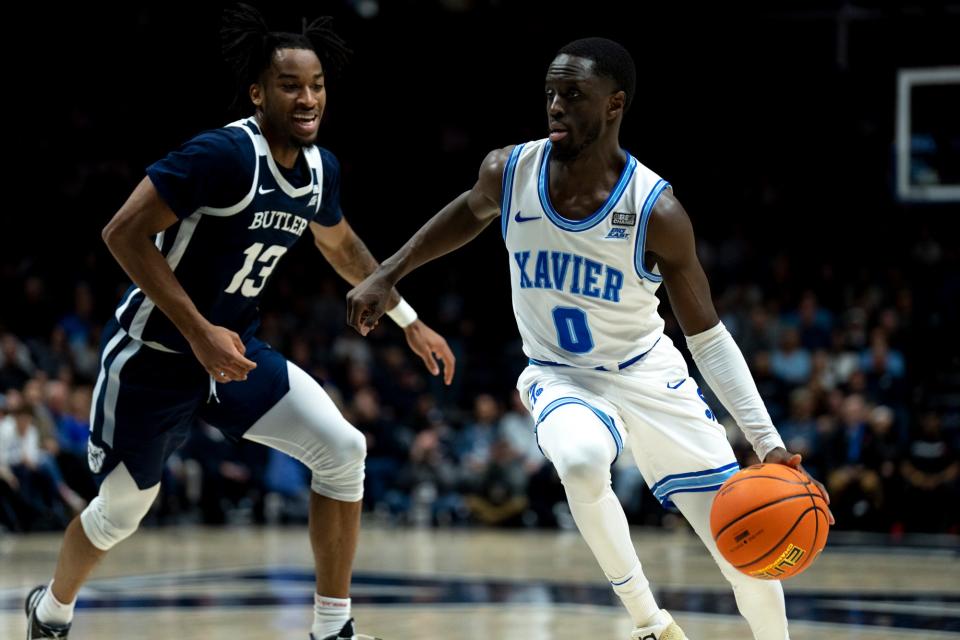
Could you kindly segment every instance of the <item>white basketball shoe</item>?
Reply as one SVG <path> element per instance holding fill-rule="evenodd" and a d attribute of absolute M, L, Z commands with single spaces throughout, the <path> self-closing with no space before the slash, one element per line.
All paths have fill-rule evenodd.
<path fill-rule="evenodd" d="M 681 628 L 675 622 L 670 614 L 665 610 L 661 609 L 659 613 L 662 621 L 660 624 L 644 627 L 638 627 L 633 630 L 630 637 L 631 640 L 689 640 Z"/>

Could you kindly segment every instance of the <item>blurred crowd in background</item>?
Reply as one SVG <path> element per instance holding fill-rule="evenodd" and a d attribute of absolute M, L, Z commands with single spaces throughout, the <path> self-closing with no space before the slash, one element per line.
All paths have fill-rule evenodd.
<path fill-rule="evenodd" d="M 911 281 L 943 281 L 956 267 L 935 238 L 919 237 L 904 251 L 905 270 L 874 271 L 868 267 L 842 281 L 826 262 L 817 274 L 797 273 L 788 255 L 758 256 L 767 266 L 745 264 L 743 257 L 753 255 L 735 235 L 718 245 L 701 244 L 700 255 L 714 277 L 717 308 L 748 359 L 762 396 L 789 449 L 802 454 L 808 470 L 828 485 L 839 528 L 897 533 L 911 531 L 960 533 L 960 416 L 955 403 L 956 374 L 928 377 L 917 371 L 942 319 Z M 348 419 L 368 437 L 365 508 L 388 521 L 423 525 L 572 526 L 558 478 L 537 447 L 531 419 L 511 385 L 525 362 L 517 337 L 492 349 L 467 311 L 469 293 L 452 287 L 433 298 L 407 292 L 450 342 L 459 360 L 454 386 L 445 389 L 406 347 L 400 330 L 386 321 L 367 339 L 346 328 L 343 289 L 328 272 L 317 295 L 302 297 L 289 273 L 272 284 L 279 293 L 265 310 L 260 336 L 322 382 Z M 63 307 L 47 297 L 45 281 L 31 275 L 23 280 L 0 341 L 0 524 L 15 531 L 60 528 L 95 495 L 95 485 L 86 467 L 89 406 L 98 366 L 98 339 L 112 300 L 98 300 L 89 281 L 76 282 L 71 299 Z M 306 519 L 310 478 L 303 466 L 285 455 L 251 443 L 228 441 L 215 429 L 199 422 L 186 445 L 171 459 L 152 518 L 159 522 L 302 522 Z M 634 523 L 661 525 L 666 514 L 649 492 L 628 454 L 614 468 L 614 486 Z M 757 461 L 739 430 L 704 387 L 744 466 Z M 663 305 L 669 336 L 684 344 L 667 305 Z"/>
<path fill-rule="evenodd" d="M 828 2 L 813 10 L 785 6 L 765 12 L 679 3 L 644 7 L 644 29 L 621 3 L 591 3 L 591 11 L 557 12 L 534 3 L 340 1 L 325 6 L 356 53 L 343 78 L 331 78 L 319 142 L 341 159 L 343 211 L 377 257 L 389 255 L 438 208 L 472 184 L 481 161 L 490 149 L 545 136 L 542 75 L 555 50 L 574 38 L 599 34 L 622 41 L 638 60 L 638 94 L 623 126 L 622 146 L 668 180 L 692 217 L 718 311 L 741 347 L 782 437 L 830 491 L 838 528 L 900 533 L 960 531 L 960 244 L 956 235 L 957 204 L 900 203 L 893 197 L 896 69 L 956 63 L 955 17 L 933 5 L 843 13 Z M 217 3 L 118 7 L 105 16 L 78 6 L 32 17 L 55 46 L 41 48 L 29 69 L 71 67 L 58 86 L 66 100 L 53 126 L 31 127 L 18 157 L 17 189 L 37 196 L 29 207 L 8 207 L 0 236 L 0 528 L 15 531 L 59 529 L 96 494 L 86 462 L 89 405 L 97 374 L 99 335 L 128 281 L 100 242 L 100 230 L 154 161 L 197 133 L 229 122 L 230 82 L 217 56 Z M 368 437 L 366 517 L 426 526 L 572 527 L 559 481 L 535 443 L 531 423 L 513 387 L 525 363 L 510 307 L 506 253 L 496 232 L 489 230 L 470 246 L 407 277 L 398 287 L 425 321 L 446 336 L 458 358 L 454 385 L 444 388 L 407 349 L 401 332 L 387 320 L 366 339 L 345 327 L 345 286 L 306 241 L 289 251 L 265 288 L 260 336 L 322 382 L 349 420 Z M 217 430 L 198 423 L 186 445 L 169 461 L 160 497 L 145 523 L 305 522 L 309 486 L 305 470 L 288 457 L 255 444 L 225 440 Z M 614 486 L 634 524 L 673 526 L 676 521 L 656 502 L 627 454 L 613 468 Z M 947 167 L 956 167 L 960 136 L 932 129 L 925 134 Z M 705 386 L 706 398 L 728 431 L 743 465 L 756 461 L 738 430 Z M 299 29 L 297 8 L 263 7 L 273 29 Z M 668 335 L 684 350 L 679 328 L 663 303 Z M 937 100 L 927 115 L 958 112 Z"/>

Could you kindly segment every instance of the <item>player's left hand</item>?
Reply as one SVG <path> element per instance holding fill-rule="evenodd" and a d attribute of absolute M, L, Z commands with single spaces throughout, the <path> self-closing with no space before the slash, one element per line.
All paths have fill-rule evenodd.
<path fill-rule="evenodd" d="M 455 364 L 455 358 L 448 344 L 445 339 L 418 319 L 403 329 L 409 346 L 422 359 L 429 372 L 434 375 L 439 375 L 440 371 L 437 359 L 443 363 L 443 376 L 445 385 L 450 385 L 454 376 Z"/>
<path fill-rule="evenodd" d="M 795 469 L 808 477 L 818 488 L 827 504 L 830 505 L 830 498 L 825 486 L 810 475 L 802 466 L 802 456 L 788 451 L 782 447 L 777 447 L 768 453 L 762 462 L 766 463 L 781 464 Z M 828 509 L 829 520 L 831 525 L 835 524 L 835 519 L 831 511 Z"/>

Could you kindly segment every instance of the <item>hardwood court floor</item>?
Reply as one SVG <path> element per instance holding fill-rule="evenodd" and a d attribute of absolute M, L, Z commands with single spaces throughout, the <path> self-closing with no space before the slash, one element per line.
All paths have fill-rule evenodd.
<path fill-rule="evenodd" d="M 368 527 L 362 535 L 352 596 L 361 631 L 391 640 L 420 639 L 627 640 L 631 626 L 577 533 L 391 529 Z M 144 529 L 113 551 L 84 590 L 70 640 L 108 640 L 134 637 L 146 640 L 244 640 L 276 638 L 305 640 L 311 618 L 312 564 L 305 528 Z M 792 640 L 886 640 L 960 638 L 960 555 L 954 550 L 895 549 L 831 546 L 812 569 L 786 584 Z M 641 559 L 662 605 L 670 609 L 692 640 L 749 640 L 749 630 L 736 612 L 730 590 L 705 550 L 691 534 L 650 530 L 633 534 Z M 0 640 L 25 638 L 22 599 L 29 587 L 49 579 L 60 543 L 58 534 L 0 537 Z"/>

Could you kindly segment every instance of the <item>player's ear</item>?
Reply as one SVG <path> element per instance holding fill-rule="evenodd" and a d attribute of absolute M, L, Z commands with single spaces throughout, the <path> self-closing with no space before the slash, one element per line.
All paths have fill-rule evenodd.
<path fill-rule="evenodd" d="M 625 92 L 621 90 L 611 95 L 608 101 L 608 116 L 610 119 L 614 119 L 623 112 L 626 100 Z"/>
<path fill-rule="evenodd" d="M 263 100 L 263 86 L 259 83 L 255 83 L 250 85 L 248 93 L 252 103 L 258 108 L 262 106 Z"/>

